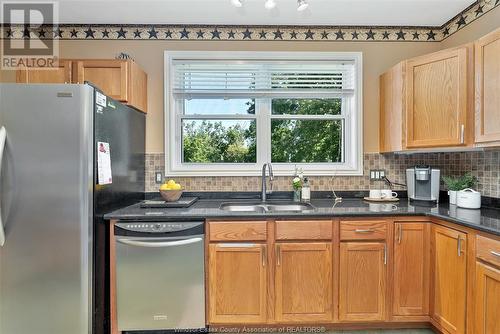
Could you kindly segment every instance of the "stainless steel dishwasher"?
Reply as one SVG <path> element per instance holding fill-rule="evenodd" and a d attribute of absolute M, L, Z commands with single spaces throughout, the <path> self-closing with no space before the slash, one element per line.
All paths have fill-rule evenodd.
<path fill-rule="evenodd" d="M 174 329 L 192 329 L 205 328 L 204 258 L 204 221 L 189 221 L 187 222 L 131 222 L 115 224 L 117 318 L 119 331 L 163 330 Z"/>

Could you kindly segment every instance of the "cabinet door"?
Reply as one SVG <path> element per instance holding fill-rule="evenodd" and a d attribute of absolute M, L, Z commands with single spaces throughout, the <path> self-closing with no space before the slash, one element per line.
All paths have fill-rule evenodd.
<path fill-rule="evenodd" d="M 395 230 L 394 253 L 394 272 L 393 289 L 394 293 L 393 308 L 393 314 L 399 316 L 429 315 L 429 273 L 430 251 L 430 223 L 422 222 L 424 223 L 395 223 Z"/>
<path fill-rule="evenodd" d="M 84 60 L 80 61 L 76 61 L 74 72 L 73 81 L 79 83 L 84 83 L 85 81 L 89 81 L 103 91 L 107 95 L 114 99 L 124 102 L 128 102 L 128 67 L 127 61 L 121 60 Z"/>
<path fill-rule="evenodd" d="M 432 252 L 433 292 L 432 317 L 435 322 L 451 334 L 465 333 L 466 305 L 466 248 L 467 238 L 466 234 L 441 226 L 433 226 L 432 239 Z"/>
<path fill-rule="evenodd" d="M 276 250 L 276 320 L 280 322 L 292 322 L 329 321 L 333 320 L 332 269 L 332 253 L 331 243 L 276 243 Z"/>
<path fill-rule="evenodd" d="M 489 34 L 478 40 L 475 44 L 475 68 L 476 90 L 475 95 L 476 99 L 476 142 L 481 143 L 496 141 L 500 141 L 500 94 L 497 94 L 500 90 L 500 29 Z"/>
<path fill-rule="evenodd" d="M 380 76 L 379 86 L 380 88 L 380 130 L 379 145 L 381 153 L 386 152 L 402 151 L 404 149 L 403 124 L 403 113 L 405 106 L 405 95 L 404 82 L 405 62 L 401 62 Z"/>
<path fill-rule="evenodd" d="M 210 244 L 209 249 L 208 287 L 209 301 L 209 322 L 218 324 L 229 323 L 233 324 L 242 323 L 265 323 L 267 306 L 267 262 L 266 245 L 262 244 Z"/>
<path fill-rule="evenodd" d="M 386 308 L 387 247 L 385 243 L 377 242 L 341 242 L 340 249 L 340 267 L 339 318 L 342 321 L 357 321 L 361 322 L 385 320 Z"/>
<path fill-rule="evenodd" d="M 22 68 L 17 70 L 16 77 L 16 83 L 57 83 L 62 84 L 67 83 L 71 83 L 72 77 L 72 65 L 71 61 L 64 60 L 60 60 L 57 67 L 49 69 L 32 68 L 28 67 Z"/>
<path fill-rule="evenodd" d="M 465 145 L 466 126 L 469 101 L 468 69 L 470 65 L 468 59 L 468 47 L 447 50 L 416 58 L 407 61 L 407 112 L 406 117 L 407 133 L 406 144 L 408 148 L 455 146 Z"/>
<path fill-rule="evenodd" d="M 476 301 L 474 309 L 475 315 L 475 329 L 474 333 L 479 334 L 487 334 L 500 333 L 500 271 L 477 261 L 476 268 L 476 285 L 475 289 L 476 297 Z"/>

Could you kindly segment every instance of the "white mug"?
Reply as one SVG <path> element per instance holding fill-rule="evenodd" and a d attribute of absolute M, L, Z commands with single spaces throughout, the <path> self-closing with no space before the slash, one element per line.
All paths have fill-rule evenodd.
<path fill-rule="evenodd" d="M 398 196 L 399 195 L 395 192 L 389 189 L 383 189 L 385 190 L 381 190 L 382 199 L 383 198 L 389 199 L 393 198 L 397 198 Z"/>
<path fill-rule="evenodd" d="M 385 198 L 382 195 L 382 191 L 379 189 L 374 189 L 369 191 L 369 197 L 374 199 L 378 199 Z"/>

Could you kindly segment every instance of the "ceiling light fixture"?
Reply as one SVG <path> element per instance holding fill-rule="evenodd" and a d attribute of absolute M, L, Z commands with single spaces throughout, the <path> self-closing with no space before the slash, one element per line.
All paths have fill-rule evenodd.
<path fill-rule="evenodd" d="M 305 0 L 298 0 L 297 3 L 298 4 L 297 7 L 297 11 L 303 11 L 308 8 L 309 5 L 307 1 Z"/>
<path fill-rule="evenodd" d="M 266 0 L 265 5 L 264 5 L 266 9 L 270 10 L 276 7 L 276 3 L 275 0 Z"/>
<path fill-rule="evenodd" d="M 239 7 L 238 8 L 243 6 L 243 0 L 231 0 L 231 2 L 235 7 Z"/>

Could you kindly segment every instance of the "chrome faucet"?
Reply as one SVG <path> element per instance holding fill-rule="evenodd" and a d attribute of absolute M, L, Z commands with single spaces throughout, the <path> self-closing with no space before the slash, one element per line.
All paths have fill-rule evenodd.
<path fill-rule="evenodd" d="M 269 194 L 270 193 L 272 192 L 272 184 L 274 177 L 271 163 L 265 163 L 262 168 L 262 185 L 261 192 L 262 190 L 261 197 L 263 203 L 267 200 L 267 194 L 268 194 L 267 190 L 266 173 L 266 169 L 269 169 L 270 190 Z"/>

